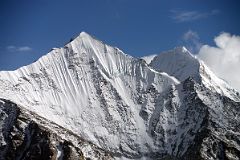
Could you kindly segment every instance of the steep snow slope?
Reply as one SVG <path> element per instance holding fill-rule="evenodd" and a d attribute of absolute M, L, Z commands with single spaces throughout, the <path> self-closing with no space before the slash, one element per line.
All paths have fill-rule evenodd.
<path fill-rule="evenodd" d="M 199 83 L 203 83 L 207 88 L 212 89 L 212 90 L 229 97 L 232 99 L 240 101 L 239 100 L 237 94 L 238 94 L 236 90 L 235 90 L 231 87 L 224 81 L 220 79 L 205 65 L 203 61 L 200 60 L 194 56 L 184 47 L 176 47 L 175 49 L 161 53 L 153 59 L 149 65 L 153 68 L 159 71 L 163 71 L 175 77 L 179 80 L 182 81 L 186 79 L 190 76 Z"/>

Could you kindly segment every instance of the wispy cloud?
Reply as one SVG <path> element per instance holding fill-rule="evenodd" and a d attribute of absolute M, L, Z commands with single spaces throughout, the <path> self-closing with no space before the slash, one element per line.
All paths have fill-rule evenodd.
<path fill-rule="evenodd" d="M 208 12 L 192 11 L 184 11 L 174 10 L 169 11 L 171 12 L 171 17 L 174 21 L 179 22 L 187 22 L 196 20 L 210 17 L 211 16 L 217 15 L 220 11 L 218 10 L 213 10 Z"/>
<path fill-rule="evenodd" d="M 191 52 L 195 54 L 195 53 L 199 53 L 198 52 L 202 46 L 202 42 L 201 44 L 200 39 L 198 33 L 194 31 L 190 30 L 189 30 L 183 34 L 182 39 L 182 40 L 184 44 Z"/>
<path fill-rule="evenodd" d="M 19 47 L 12 45 L 8 46 L 6 48 L 7 51 L 12 52 L 27 52 L 32 50 L 32 48 L 28 46 L 21 46 Z"/>
<path fill-rule="evenodd" d="M 27 46 L 22 46 L 24 47 L 19 47 L 18 50 L 21 51 L 31 51 L 33 49 Z"/>

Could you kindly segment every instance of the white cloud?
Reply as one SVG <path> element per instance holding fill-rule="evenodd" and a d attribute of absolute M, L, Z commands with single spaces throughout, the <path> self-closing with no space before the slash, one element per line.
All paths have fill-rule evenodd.
<path fill-rule="evenodd" d="M 33 49 L 27 46 L 23 46 L 17 47 L 13 45 L 11 45 L 6 47 L 7 51 L 12 52 L 25 52 L 30 51 Z"/>
<path fill-rule="evenodd" d="M 216 47 L 211 46 L 207 45 L 202 46 L 199 52 L 198 57 L 204 61 L 217 75 L 227 81 L 228 83 L 239 91 L 240 91 L 240 69 L 239 71 L 240 63 L 240 36 L 232 35 L 228 33 L 221 33 L 220 35 L 214 38 L 215 44 L 216 42 Z"/>
<path fill-rule="evenodd" d="M 16 47 L 14 46 L 8 46 L 5 48 L 9 51 L 11 51 L 11 52 L 16 50 Z"/>
<path fill-rule="evenodd" d="M 32 49 L 31 48 L 27 46 L 22 46 L 24 47 L 19 47 L 18 50 L 21 51 L 31 51 Z"/>
<path fill-rule="evenodd" d="M 200 41 L 200 39 L 198 33 L 191 30 L 189 30 L 183 34 L 182 39 L 184 44 L 188 49 L 189 50 L 193 53 L 196 54 L 194 53 L 198 53 L 199 49 L 201 48 L 202 44 Z"/>
<path fill-rule="evenodd" d="M 172 10 L 170 11 L 172 15 L 171 18 L 177 22 L 187 22 L 196 20 L 206 18 L 210 16 L 213 16 L 219 13 L 219 10 L 213 10 L 209 12 L 205 12 L 193 11 L 184 11 Z"/>

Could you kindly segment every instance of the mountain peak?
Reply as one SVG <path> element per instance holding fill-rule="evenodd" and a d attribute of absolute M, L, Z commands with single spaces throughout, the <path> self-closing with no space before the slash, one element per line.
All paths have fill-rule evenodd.
<path fill-rule="evenodd" d="M 69 42 L 70 43 L 77 40 L 82 39 L 80 40 L 93 39 L 97 39 L 92 37 L 94 36 L 92 36 L 86 32 L 83 31 L 81 32 L 77 35 L 71 38 Z"/>
<path fill-rule="evenodd" d="M 80 31 L 79 37 L 83 37 L 81 38 L 86 37 L 93 37 L 91 35 L 84 31 L 82 31 L 81 33 Z"/>
<path fill-rule="evenodd" d="M 161 53 L 157 56 L 151 61 L 150 66 L 157 70 L 166 72 L 171 75 L 176 77 L 178 80 L 182 81 L 189 77 L 190 74 L 192 76 L 198 74 L 199 62 L 184 46 L 179 46 L 181 47 L 175 47 L 174 49 Z"/>
<path fill-rule="evenodd" d="M 179 47 L 175 47 L 173 50 L 176 52 L 180 52 L 185 53 L 189 52 L 185 46 L 177 46 Z"/>
<path fill-rule="evenodd" d="M 166 52 L 172 53 L 171 52 L 174 54 L 178 54 L 185 55 L 186 57 L 186 55 L 190 57 L 190 58 L 194 58 L 195 56 L 184 46 L 180 46 L 176 47 L 172 50 Z"/>

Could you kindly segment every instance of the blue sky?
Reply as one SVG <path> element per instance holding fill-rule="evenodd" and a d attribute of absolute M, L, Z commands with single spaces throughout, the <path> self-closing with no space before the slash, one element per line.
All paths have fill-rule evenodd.
<path fill-rule="evenodd" d="M 160 53 L 161 51 L 168 50 L 180 45 L 188 45 L 191 49 L 191 45 L 205 44 L 214 45 L 213 38 L 223 31 L 240 36 L 240 0 L 140 0 L 0 0 L 0 7 L 0 70 L 14 70 L 21 66 L 29 64 L 48 52 L 52 47 L 61 47 L 73 37 L 84 31 L 111 45 L 119 47 L 126 53 L 136 57 L 140 57 L 146 55 Z"/>

